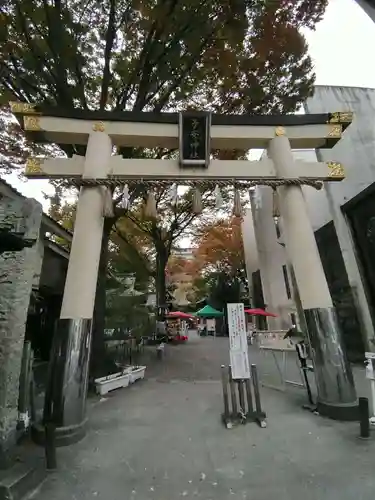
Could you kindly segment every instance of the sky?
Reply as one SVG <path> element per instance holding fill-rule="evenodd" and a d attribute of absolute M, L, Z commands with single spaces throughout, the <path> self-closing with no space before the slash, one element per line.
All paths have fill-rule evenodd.
<path fill-rule="evenodd" d="M 330 0 L 324 18 L 317 26 L 314 32 L 308 31 L 304 32 L 308 42 L 310 54 L 314 62 L 316 75 L 316 85 L 325 85 L 352 86 L 375 88 L 375 63 L 371 63 L 370 49 L 375 46 L 375 24 L 354 0 Z M 48 202 L 44 199 L 43 192 L 52 194 L 52 188 L 48 185 L 48 181 L 40 181 L 36 180 L 20 181 L 15 174 L 5 179 L 26 196 L 35 198 L 43 204 L 44 208 L 48 210 Z"/>

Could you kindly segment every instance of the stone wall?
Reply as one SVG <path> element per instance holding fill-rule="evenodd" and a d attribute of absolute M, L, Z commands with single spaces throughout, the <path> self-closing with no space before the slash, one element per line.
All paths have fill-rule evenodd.
<path fill-rule="evenodd" d="M 40 260 L 37 254 L 37 245 L 40 229 L 42 213 L 42 206 L 33 199 L 7 200 L 2 199 L 1 204 L 1 213 L 6 216 L 7 222 L 13 225 L 12 230 L 21 238 L 33 243 L 31 247 L 16 251 L 6 251 L 0 254 L 0 466 L 5 464 L 15 443 L 18 411 L 19 381 L 27 315 L 32 286 L 37 264 Z"/>

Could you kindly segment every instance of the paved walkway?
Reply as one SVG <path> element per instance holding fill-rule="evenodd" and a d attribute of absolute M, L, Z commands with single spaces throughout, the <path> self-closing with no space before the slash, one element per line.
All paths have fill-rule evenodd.
<path fill-rule="evenodd" d="M 47 480 L 34 497 L 38 500 L 177 500 L 181 498 L 210 500 L 239 499 L 266 500 L 323 500 L 372 500 L 374 496 L 374 470 L 375 442 L 358 440 L 358 424 L 343 424 L 320 418 L 299 408 L 304 393 L 298 390 L 285 394 L 269 389 L 262 389 L 263 404 L 268 416 L 268 427 L 262 430 L 254 423 L 228 430 L 224 429 L 220 421 L 222 402 L 220 381 L 220 364 L 227 361 L 227 339 L 204 338 L 190 344 L 168 348 L 167 356 L 164 362 L 150 361 L 147 380 L 113 393 L 107 398 L 93 400 L 90 406 L 90 427 L 87 437 L 78 445 L 58 450 L 59 470 Z"/>

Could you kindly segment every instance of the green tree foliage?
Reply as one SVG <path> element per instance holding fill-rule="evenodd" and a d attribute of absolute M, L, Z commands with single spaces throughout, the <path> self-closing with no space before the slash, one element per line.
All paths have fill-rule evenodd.
<path fill-rule="evenodd" d="M 150 280 L 154 273 L 153 263 L 155 258 L 150 250 L 151 246 L 151 242 L 146 238 L 143 232 L 126 218 L 121 218 L 114 224 L 110 239 L 109 249 L 108 276 L 113 277 L 130 274 L 134 275 L 136 279 L 136 290 L 147 291 Z M 58 201 L 54 204 L 54 198 L 51 199 L 50 215 L 65 228 L 73 233 L 76 213 L 76 203 L 62 202 Z M 56 242 L 63 246 L 69 247 L 69 244 L 61 238 L 57 237 Z M 114 278 L 107 286 L 120 286 Z M 121 230 L 121 237 L 118 235 Z"/>
<path fill-rule="evenodd" d="M 327 0 L 115 0 L 2 0 L 0 7 L 0 94 L 3 103 L 12 100 L 47 103 L 69 109 L 73 107 L 120 112 L 126 110 L 158 112 L 194 108 L 224 112 L 249 113 L 290 112 L 310 94 L 314 80 L 311 60 L 307 54 L 307 47 L 301 28 L 313 28 L 323 15 Z M 114 220 L 106 221 L 102 245 L 102 256 L 98 282 L 94 336 L 104 328 L 97 318 L 103 318 L 103 310 L 97 305 L 105 303 L 105 279 L 108 256 L 108 242 Z M 162 254 L 161 263 L 166 262 L 169 244 L 162 235 L 164 226 L 154 224 L 147 227 L 147 233 L 154 237 L 155 248 Z M 6 158 L 5 150 L 14 136 L 7 129 L 14 124 L 6 113 L 5 127 L 1 133 L 0 154 Z M 13 168 L 23 162 L 25 149 L 16 140 L 7 165 Z M 163 151 L 148 152 L 124 148 L 117 152 L 127 157 L 150 155 L 162 157 Z M 65 154 L 85 154 L 84 146 L 60 144 L 60 150 Z"/>
<path fill-rule="evenodd" d="M 226 303 L 248 301 L 248 285 L 245 267 L 243 246 L 241 230 L 241 217 L 232 217 L 218 220 L 214 223 L 202 221 L 196 228 L 193 242 L 195 246 L 194 259 L 190 264 L 190 273 L 195 276 L 194 283 L 196 302 L 205 298 L 213 307 L 226 312 Z"/>
<path fill-rule="evenodd" d="M 183 236 L 187 235 L 188 229 L 200 218 L 206 219 L 212 215 L 215 202 L 212 191 L 206 189 L 202 194 L 205 200 L 201 213 L 194 213 L 192 201 L 193 190 L 189 189 L 179 197 L 177 205 L 172 204 L 165 187 L 154 188 L 157 212 L 157 218 L 145 218 L 143 210 L 145 199 L 135 201 L 134 206 L 126 213 L 126 217 L 119 219 L 115 226 L 116 234 L 128 247 L 132 247 L 142 262 L 145 260 L 145 252 L 151 266 L 148 270 L 155 280 L 159 304 L 166 304 L 167 287 L 165 273 L 167 264 L 173 248 Z M 133 235 L 137 235 L 136 239 L 132 241 Z"/>
<path fill-rule="evenodd" d="M 196 107 L 215 110 L 253 113 L 283 111 L 291 111 L 310 93 L 313 80 L 311 59 L 307 55 L 307 47 L 300 28 L 313 28 L 323 15 L 328 0 L 269 1 L 259 0 L 34 0 L 3 0 L 0 7 L 0 90 L 3 103 L 9 99 L 33 102 L 43 102 L 68 108 L 79 107 L 85 109 L 155 111 Z M 82 152 L 81 148 L 62 146 L 65 152 Z"/>
<path fill-rule="evenodd" d="M 154 254 L 152 250 L 151 243 L 147 238 L 144 233 L 127 218 L 119 218 L 114 225 L 109 246 L 109 270 L 114 276 L 126 274 L 133 274 L 136 278 L 135 286 L 137 290 L 144 292 L 149 290 L 150 286 L 150 282 L 154 276 Z"/>

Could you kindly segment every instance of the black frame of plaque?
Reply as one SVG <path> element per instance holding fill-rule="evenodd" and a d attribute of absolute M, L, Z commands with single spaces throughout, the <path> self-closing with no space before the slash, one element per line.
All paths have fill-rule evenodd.
<path fill-rule="evenodd" d="M 179 115 L 179 163 L 181 168 L 192 167 L 197 167 L 208 168 L 210 161 L 210 142 L 211 120 L 211 112 L 181 112 Z M 191 145 L 190 141 L 192 140 L 191 133 L 195 131 L 200 135 L 202 141 L 195 145 L 195 150 L 193 150 L 193 155 L 188 151 L 191 150 Z M 196 125 L 193 125 L 194 121 Z"/>

